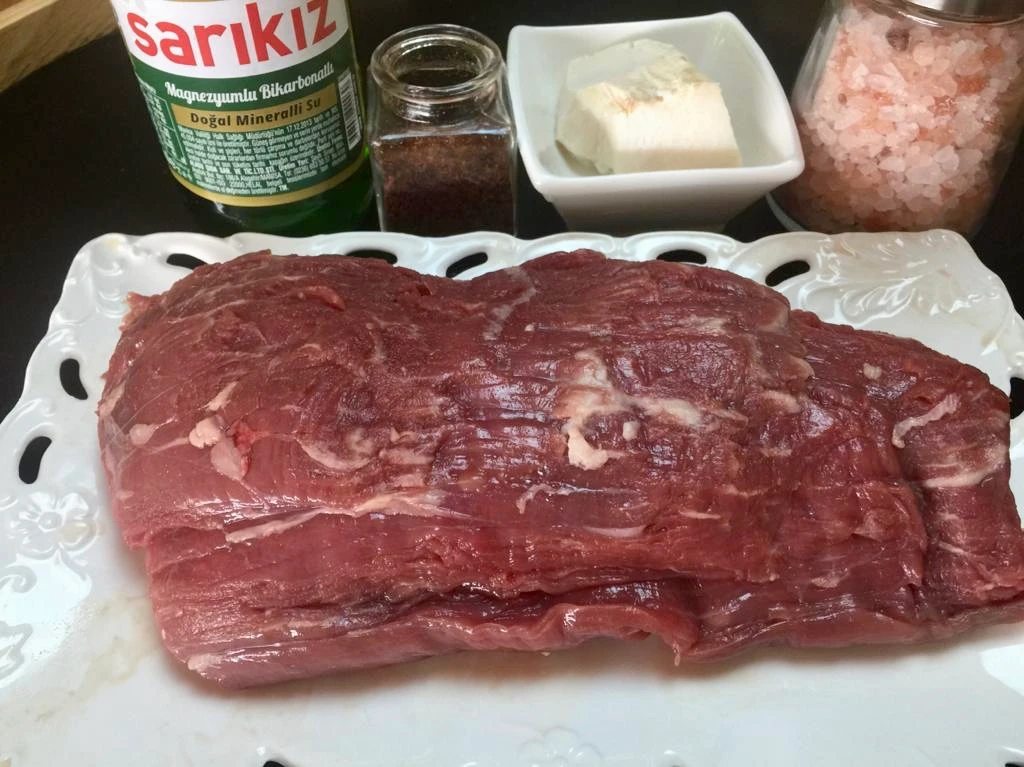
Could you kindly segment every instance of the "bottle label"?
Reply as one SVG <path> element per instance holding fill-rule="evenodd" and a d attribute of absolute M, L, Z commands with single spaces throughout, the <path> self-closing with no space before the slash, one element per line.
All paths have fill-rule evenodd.
<path fill-rule="evenodd" d="M 265 206 L 295 202 L 318 194 L 346 180 L 365 158 L 355 55 L 345 0 L 263 0 L 241 3 L 234 0 L 112 0 L 120 27 L 167 162 L 176 179 L 197 195 L 233 206 Z"/>

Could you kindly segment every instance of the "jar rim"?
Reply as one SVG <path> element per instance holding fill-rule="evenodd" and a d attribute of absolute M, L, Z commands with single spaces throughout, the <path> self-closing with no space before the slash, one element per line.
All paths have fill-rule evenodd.
<path fill-rule="evenodd" d="M 1024 2 L 1020 0 L 906 0 L 910 5 L 944 14 L 967 21 L 1005 21 L 1024 16 Z"/>
<path fill-rule="evenodd" d="M 503 61 L 500 49 L 490 38 L 475 30 L 455 24 L 430 24 L 406 29 L 392 35 L 379 44 L 371 56 L 370 72 L 378 86 L 395 96 L 408 100 L 434 104 L 454 103 L 470 97 L 493 84 L 501 74 Z M 463 81 L 442 85 L 424 85 L 405 82 L 394 73 L 402 59 L 431 47 L 460 49 L 472 58 L 477 73 Z"/>

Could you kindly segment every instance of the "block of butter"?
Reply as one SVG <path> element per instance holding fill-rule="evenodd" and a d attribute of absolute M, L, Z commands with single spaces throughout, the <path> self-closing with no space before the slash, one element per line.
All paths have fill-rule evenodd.
<path fill-rule="evenodd" d="M 620 43 L 570 62 L 559 105 L 555 139 L 571 154 L 594 165 L 600 173 L 622 173 L 693 168 L 736 167 L 742 163 L 729 115 L 719 85 L 706 77 L 674 46 L 654 40 L 641 39 Z"/>

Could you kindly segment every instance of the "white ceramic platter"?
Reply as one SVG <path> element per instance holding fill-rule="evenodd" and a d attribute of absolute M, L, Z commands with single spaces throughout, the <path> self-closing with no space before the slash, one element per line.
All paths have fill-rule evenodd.
<path fill-rule="evenodd" d="M 218 767 L 258 767 L 271 758 L 293 767 L 599 767 L 925 767 L 997 767 L 1024 760 L 1024 625 L 986 629 L 959 641 L 919 647 L 815 651 L 764 648 L 716 665 L 673 667 L 670 652 L 656 642 L 602 642 L 554 655 L 468 654 L 263 690 L 229 693 L 210 688 L 168 661 L 151 621 L 140 562 L 122 547 L 105 499 L 95 443 L 95 403 L 128 292 L 160 292 L 186 272 L 165 258 L 183 252 L 213 263 L 264 246 L 278 253 L 343 253 L 370 248 L 394 253 L 401 265 L 438 275 L 469 254 L 486 253 L 487 262 L 461 274 L 465 278 L 555 250 L 592 247 L 615 257 L 643 260 L 680 248 L 704 254 L 708 263 L 761 281 L 783 263 L 805 259 L 811 270 L 778 286 L 796 306 L 812 309 L 825 319 L 910 335 L 980 368 L 1006 390 L 1011 376 L 1024 376 L 1024 326 L 1001 282 L 979 262 L 964 240 L 948 232 L 919 235 L 781 235 L 747 245 L 711 234 L 662 233 L 622 240 L 574 233 L 526 243 L 502 235 L 478 234 L 431 241 L 398 235 L 363 233 L 296 240 L 246 235 L 224 241 L 191 234 L 161 234 L 138 238 L 108 234 L 86 245 L 75 259 L 46 336 L 30 359 L 23 399 L 0 426 L 0 764 L 0 767 L 207 765 Z M 33 484 L 19 480 L 18 464 L 26 444 L 39 435 L 52 439 Z M 62 388 L 58 368 L 68 358 L 79 361 L 87 400 L 75 399 Z M 1012 430 L 1015 492 L 1023 498 L 1024 418 Z"/>

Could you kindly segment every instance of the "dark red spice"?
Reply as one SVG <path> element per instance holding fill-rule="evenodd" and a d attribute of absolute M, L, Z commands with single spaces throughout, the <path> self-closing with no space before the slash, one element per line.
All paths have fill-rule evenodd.
<path fill-rule="evenodd" d="M 425 236 L 444 236 L 478 230 L 514 233 L 513 138 L 507 133 L 472 133 L 379 138 L 371 142 L 380 203 L 382 229 Z"/>

